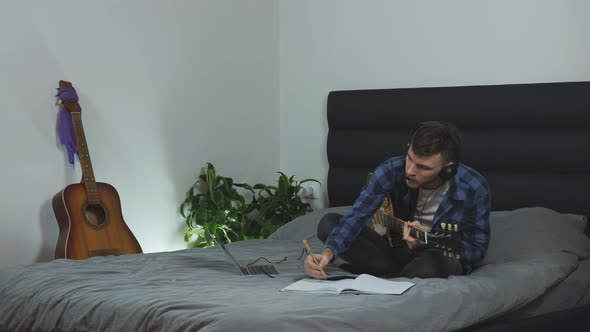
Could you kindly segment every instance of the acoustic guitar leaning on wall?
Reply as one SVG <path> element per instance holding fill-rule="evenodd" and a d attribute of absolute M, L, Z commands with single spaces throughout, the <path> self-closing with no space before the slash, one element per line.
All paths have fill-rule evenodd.
<path fill-rule="evenodd" d="M 82 182 L 69 185 L 55 195 L 52 200 L 52 205 L 59 227 L 59 235 L 57 244 L 55 249 L 54 258 L 81 259 L 86 259 L 93 256 L 101 256 L 143 253 L 137 240 L 123 219 L 119 195 L 114 187 L 107 183 L 96 182 L 95 180 L 88 148 L 81 119 L 81 108 L 77 101 L 72 101 L 61 99 L 61 95 L 63 91 L 75 92 L 70 82 L 60 81 L 60 102 L 71 115 L 82 173 Z"/>

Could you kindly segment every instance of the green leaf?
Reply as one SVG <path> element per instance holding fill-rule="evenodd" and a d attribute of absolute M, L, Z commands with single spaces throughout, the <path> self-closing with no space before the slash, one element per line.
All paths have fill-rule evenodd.
<path fill-rule="evenodd" d="M 214 204 L 219 208 L 223 208 L 224 206 L 224 193 L 220 191 L 212 191 L 210 194 L 211 199 Z"/>
<path fill-rule="evenodd" d="M 288 178 L 282 172 L 278 172 L 282 174 L 281 175 L 278 180 L 278 189 L 279 195 L 286 196 L 287 196 L 287 189 L 289 185 L 288 180 Z"/>
<path fill-rule="evenodd" d="M 258 190 L 266 189 L 267 187 L 268 186 L 260 183 L 256 184 L 255 184 L 253 188 L 253 189 Z"/>
<path fill-rule="evenodd" d="M 224 180 L 224 185 L 226 188 L 227 189 L 231 188 L 234 184 L 234 182 L 232 178 L 230 177 L 225 177 Z"/>
<path fill-rule="evenodd" d="M 193 229 L 189 229 L 185 234 L 185 242 L 189 242 L 190 238 L 195 235 L 198 237 L 202 238 L 204 235 L 204 229 L 200 228 L 191 228 Z"/>
<path fill-rule="evenodd" d="M 195 219 L 198 221 L 196 222 L 205 223 L 208 221 L 208 204 L 202 204 L 195 212 Z"/>
<path fill-rule="evenodd" d="M 184 218 L 186 218 L 185 209 L 185 202 L 183 202 L 180 206 L 179 210 L 179 214 Z"/>
<path fill-rule="evenodd" d="M 297 187 L 289 186 L 287 189 L 287 197 L 291 197 L 297 193 L 296 188 Z"/>

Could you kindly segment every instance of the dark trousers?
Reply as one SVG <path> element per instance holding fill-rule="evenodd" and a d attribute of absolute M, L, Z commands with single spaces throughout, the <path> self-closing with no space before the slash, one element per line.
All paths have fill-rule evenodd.
<path fill-rule="evenodd" d="M 462 264 L 458 260 L 444 256 L 442 250 L 423 248 L 425 249 L 410 250 L 404 243 L 399 247 L 392 247 L 377 233 L 366 226 L 352 243 L 348 250 L 338 255 L 350 264 L 344 267 L 355 274 L 366 273 L 378 276 L 393 277 L 445 278 L 451 275 L 463 275 Z M 322 218 L 318 226 L 318 237 L 324 243 L 334 227 L 340 220 L 342 215 L 335 213 L 329 213 Z"/>

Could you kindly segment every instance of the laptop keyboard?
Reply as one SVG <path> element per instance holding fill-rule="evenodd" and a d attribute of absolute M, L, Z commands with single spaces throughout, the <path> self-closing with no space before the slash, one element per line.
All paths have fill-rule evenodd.
<path fill-rule="evenodd" d="M 270 265 L 251 265 L 246 267 L 247 270 L 249 274 L 253 275 L 254 274 L 278 274 L 278 272 L 274 266 Z"/>

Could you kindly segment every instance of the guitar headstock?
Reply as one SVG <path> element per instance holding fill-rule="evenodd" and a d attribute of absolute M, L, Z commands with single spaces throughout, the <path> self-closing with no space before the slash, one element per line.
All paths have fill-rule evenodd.
<path fill-rule="evenodd" d="M 431 247 L 443 250 L 444 255 L 452 258 L 461 259 L 461 234 L 458 230 L 458 225 L 451 223 L 444 223 L 444 222 L 440 224 L 442 230 L 434 230 L 428 233 L 428 245 Z"/>
<path fill-rule="evenodd" d="M 70 82 L 62 80 L 60 80 L 59 83 L 59 89 L 60 93 L 58 95 L 58 104 L 62 104 L 66 107 L 64 108 L 71 113 L 74 112 L 81 112 L 81 108 L 77 100 L 78 99 L 75 94 L 75 90 Z M 63 92 L 62 88 L 63 89 L 69 89 L 73 90 L 73 95 L 75 95 L 76 97 L 76 101 L 64 100 L 60 97 Z"/>

